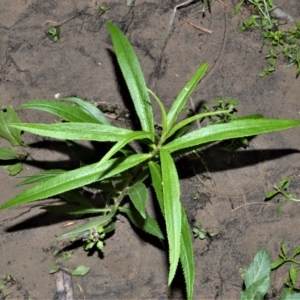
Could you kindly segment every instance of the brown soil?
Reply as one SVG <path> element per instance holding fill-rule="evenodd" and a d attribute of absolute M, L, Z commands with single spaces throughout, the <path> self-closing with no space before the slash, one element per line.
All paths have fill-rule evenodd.
<path fill-rule="evenodd" d="M 55 99 L 55 95 L 73 95 L 96 102 L 101 102 L 128 107 L 120 92 L 111 53 L 111 42 L 104 24 L 108 21 L 115 23 L 126 32 L 138 56 L 147 81 L 168 107 L 180 89 L 200 65 L 207 61 L 212 66 L 192 97 L 196 107 L 205 102 L 212 104 L 215 98 L 230 97 L 239 101 L 239 114 L 260 113 L 269 118 L 298 119 L 300 110 L 299 98 L 300 86 L 294 67 L 287 69 L 283 61 L 277 62 L 277 72 L 262 79 L 257 75 L 267 66 L 260 34 L 256 32 L 241 33 L 237 30 L 243 16 L 247 16 L 246 11 L 233 17 L 233 1 L 214 1 L 211 13 L 202 14 L 200 1 L 178 10 L 173 30 L 165 50 L 159 74 L 156 70 L 172 8 L 181 1 L 138 0 L 131 11 L 124 0 L 90 1 L 82 0 L 49 1 L 43 0 L 1 0 L 0 7 L 0 91 L 2 105 L 9 104 L 16 108 L 30 99 Z M 279 197 L 264 203 L 264 194 L 287 175 L 292 178 L 291 193 L 300 196 L 299 173 L 299 129 L 259 136 L 252 140 L 249 147 L 230 155 L 215 149 L 203 154 L 209 173 L 194 156 L 184 162 L 185 169 L 182 175 L 182 199 L 192 218 L 200 221 L 207 230 L 220 232 L 214 239 L 194 240 L 196 268 L 195 299 L 239 299 L 243 281 L 238 270 L 247 267 L 257 251 L 263 247 L 270 252 L 273 260 L 277 258 L 281 241 L 285 240 L 290 250 L 299 246 L 300 204 L 290 202 L 284 205 L 279 218 L 275 214 Z M 74 268 L 79 265 L 91 266 L 91 272 L 85 276 L 73 278 L 75 299 L 184 299 L 183 280 L 179 273 L 172 288 L 167 287 L 167 266 L 166 253 L 159 243 L 148 243 L 147 238 L 136 233 L 125 218 L 117 220 L 117 229 L 111 238 L 107 240 L 102 257 L 96 252 L 89 255 L 80 248 L 75 248 L 70 260 L 62 262 L 65 267 Z M 48 274 L 54 259 L 47 248 L 56 235 L 64 231 L 63 225 L 69 218 L 44 213 L 36 203 L 0 212 L 0 276 L 8 274 L 16 278 L 16 284 L 9 288 L 14 299 L 55 299 L 55 276 Z M 61 143 L 48 143 L 48 147 L 40 146 L 43 139 L 26 135 L 34 147 L 30 151 L 30 158 L 21 175 L 31 174 L 42 168 L 57 167 L 51 162 L 58 161 L 60 165 L 70 165 L 70 157 Z M 1 204 L 20 192 L 14 185 L 21 180 L 9 177 L 7 171 L 1 170 Z M 287 274 L 287 267 L 273 272 L 272 291 L 268 299 L 277 299 Z M 299 1 L 277 0 L 277 4 L 296 18 L 300 15 Z M 22 121 L 46 122 L 50 120 L 46 114 L 19 110 Z M 45 32 L 61 21 L 59 42 L 55 44 Z M 212 34 L 205 33 L 190 25 L 185 20 L 212 30 Z M 97 9 L 101 3 L 111 9 L 99 18 Z"/>

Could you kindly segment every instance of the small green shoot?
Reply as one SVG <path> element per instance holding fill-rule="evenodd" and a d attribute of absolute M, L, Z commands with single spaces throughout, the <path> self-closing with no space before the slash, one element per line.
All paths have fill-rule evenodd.
<path fill-rule="evenodd" d="M 269 52 L 265 57 L 269 62 L 269 67 L 265 68 L 260 74 L 260 77 L 264 77 L 275 71 L 275 62 L 279 55 L 282 55 L 288 62 L 287 67 L 294 65 L 296 65 L 296 77 L 298 77 L 300 73 L 300 22 L 297 22 L 293 28 L 288 30 L 281 30 L 277 28 L 278 20 L 271 17 L 270 12 L 276 8 L 272 0 L 244 0 L 239 2 L 235 8 L 236 15 L 240 10 L 243 3 L 252 4 L 254 13 L 246 20 L 243 20 L 243 24 L 240 28 L 240 31 L 251 30 L 257 29 L 261 31 L 263 36 L 263 45 L 270 45 Z M 274 47 L 278 50 L 275 53 Z"/>
<path fill-rule="evenodd" d="M 193 225 L 193 229 L 192 229 L 194 237 L 195 238 L 200 238 L 198 239 L 203 240 L 207 237 L 211 237 L 211 238 L 217 235 L 219 233 L 217 232 L 209 232 L 205 229 L 204 229 L 199 221 L 196 221 Z"/>
<path fill-rule="evenodd" d="M 300 267 L 299 269 L 300 261 L 295 258 L 300 254 L 300 246 L 297 247 L 289 257 L 287 249 L 285 242 L 283 241 L 282 240 L 280 247 L 281 252 L 279 255 L 280 258 L 272 263 L 271 267 L 273 271 L 274 270 L 278 268 L 284 264 L 289 262 L 291 265 L 289 271 L 289 275 L 287 280 L 285 280 L 284 284 L 286 288 L 284 290 L 281 295 L 280 300 L 282 299 L 298 299 L 300 298 L 300 294 L 292 294 L 294 292 L 298 292 L 300 291 L 299 278 L 298 274 L 299 276 Z M 289 295 L 293 295 L 294 298 L 291 298 L 287 296 Z M 295 297 L 298 296 L 298 298 Z"/>
<path fill-rule="evenodd" d="M 277 195 L 281 195 L 286 199 L 278 205 L 276 214 L 277 216 L 280 214 L 282 207 L 285 202 L 290 201 L 300 202 L 300 199 L 295 198 L 293 195 L 288 193 L 287 190 L 291 182 L 291 178 L 287 177 L 280 182 L 278 186 L 274 185 L 274 189 L 268 192 L 265 196 L 265 200 L 269 200 L 276 196 Z"/>
<path fill-rule="evenodd" d="M 100 18 L 104 13 L 105 13 L 110 10 L 110 7 L 106 7 L 105 5 L 100 5 L 98 8 L 98 14 Z"/>
<path fill-rule="evenodd" d="M 55 41 L 55 43 L 59 41 L 60 37 L 60 31 L 59 27 L 52 27 L 52 28 L 48 30 L 48 33 L 51 37 L 53 41 L 54 43 Z"/>

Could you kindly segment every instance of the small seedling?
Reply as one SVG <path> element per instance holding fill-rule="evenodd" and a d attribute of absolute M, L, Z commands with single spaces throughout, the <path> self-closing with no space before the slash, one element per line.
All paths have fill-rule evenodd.
<path fill-rule="evenodd" d="M 260 77 L 264 77 L 269 74 L 275 71 L 275 61 L 280 53 L 288 62 L 287 68 L 293 65 L 296 65 L 296 76 L 298 77 L 300 73 L 300 22 L 297 22 L 293 28 L 289 30 L 278 30 L 278 20 L 271 17 L 270 12 L 276 8 L 272 0 L 242 0 L 235 8 L 235 13 L 238 13 L 243 3 L 247 3 L 253 5 L 253 13 L 247 20 L 243 20 L 243 24 L 240 28 L 240 31 L 259 29 L 263 35 L 263 45 L 270 45 L 269 53 L 265 57 L 269 62 L 269 67 L 260 73 Z M 278 49 L 275 54 L 274 47 Z"/>
<path fill-rule="evenodd" d="M 265 195 L 265 200 L 269 200 L 273 198 L 275 196 L 279 194 L 280 194 L 285 197 L 285 201 L 282 202 L 278 205 L 276 213 L 277 217 L 280 214 L 283 204 L 288 201 L 293 201 L 300 202 L 300 199 L 296 199 L 293 195 L 288 193 L 287 190 L 291 182 L 291 179 L 288 177 L 286 177 L 279 183 L 278 188 L 275 184 L 274 187 L 274 189 L 269 192 Z"/>
<path fill-rule="evenodd" d="M 53 41 L 54 43 L 55 41 L 55 43 L 59 41 L 59 39 L 60 31 L 58 27 L 53 27 L 47 31 L 49 32 L 48 33 L 51 37 Z"/>
<path fill-rule="evenodd" d="M 219 233 L 215 232 L 209 232 L 205 229 L 204 229 L 199 221 L 196 221 L 193 226 L 193 232 L 194 238 L 200 238 L 198 239 L 203 240 L 207 237 L 211 237 L 211 238 L 217 235 Z"/>
<path fill-rule="evenodd" d="M 110 10 L 110 7 L 107 7 L 103 5 L 100 5 L 98 9 L 98 14 L 100 18 L 104 13 L 105 13 Z"/>
<path fill-rule="evenodd" d="M 299 270 L 300 260 L 295 259 L 300 253 L 300 246 L 297 247 L 293 252 L 291 256 L 288 255 L 288 253 L 286 245 L 284 241 L 282 241 L 280 246 L 281 252 L 279 255 L 280 258 L 272 263 L 271 267 L 273 271 L 274 270 L 281 266 L 285 263 L 289 262 L 292 263 L 289 270 L 289 274 L 288 279 L 283 283 L 286 287 L 283 292 L 280 298 L 284 295 L 286 296 L 291 294 L 296 291 L 300 292 L 300 287 L 298 281 L 298 277 L 300 269 Z M 299 298 L 300 294 L 297 294 Z M 295 299 L 297 298 L 292 298 Z"/>

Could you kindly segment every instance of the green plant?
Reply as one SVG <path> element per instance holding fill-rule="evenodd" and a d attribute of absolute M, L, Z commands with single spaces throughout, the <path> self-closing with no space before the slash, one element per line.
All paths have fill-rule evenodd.
<path fill-rule="evenodd" d="M 55 41 L 55 43 L 59 41 L 60 37 L 60 31 L 59 27 L 52 27 L 52 28 L 48 30 L 48 33 L 51 37 L 53 41 L 54 43 Z"/>
<path fill-rule="evenodd" d="M 269 253 L 266 250 L 262 249 L 254 257 L 253 261 L 243 275 L 245 286 L 245 290 L 241 294 L 241 300 L 256 300 L 263 299 L 267 292 L 269 288 L 270 284 L 270 279 L 271 265 Z"/>
<path fill-rule="evenodd" d="M 106 12 L 110 10 L 110 7 L 107 7 L 103 5 L 100 5 L 98 8 L 99 11 L 98 12 L 99 17 L 100 17 Z"/>
<path fill-rule="evenodd" d="M 207 236 L 209 237 L 213 237 L 217 235 L 219 233 L 215 232 L 210 232 L 206 230 L 206 229 L 202 227 L 201 223 L 198 221 L 196 221 L 193 225 L 192 231 L 193 231 L 194 238 L 199 238 L 200 240 L 204 240 Z"/>
<path fill-rule="evenodd" d="M 186 213 L 180 201 L 180 183 L 174 160 L 177 156 L 213 142 L 229 139 L 244 137 L 291 128 L 300 125 L 300 120 L 280 120 L 248 117 L 238 118 L 226 123 L 215 124 L 187 132 L 194 121 L 213 116 L 232 114 L 232 108 L 202 113 L 177 121 L 179 114 L 184 108 L 189 97 L 208 68 L 208 64 L 204 63 L 196 72 L 176 97 L 169 111 L 166 111 L 161 100 L 151 91 L 146 86 L 145 80 L 136 56 L 128 40 L 114 24 L 107 23 L 118 62 L 131 96 L 141 129 L 136 131 L 111 125 L 99 109 L 91 104 L 80 99 L 72 97 L 64 98 L 62 102 L 42 100 L 29 102 L 21 106 L 28 109 L 36 109 L 52 113 L 62 118 L 64 122 L 52 124 L 10 123 L 9 127 L 39 135 L 64 140 L 86 140 L 101 142 L 113 142 L 114 144 L 107 153 L 99 158 L 95 163 L 85 164 L 71 171 L 57 170 L 46 171 L 33 175 L 22 183 L 35 185 L 1 205 L 3 209 L 59 195 L 66 202 L 44 207 L 46 210 L 82 216 L 92 214 L 100 215 L 92 220 L 57 237 L 54 241 L 81 239 L 91 241 L 96 247 L 102 241 L 107 233 L 115 230 L 115 220 L 120 213 L 126 215 L 131 222 L 139 228 L 167 242 L 169 259 L 169 273 L 168 284 L 172 283 L 180 260 L 184 275 L 188 299 L 192 299 L 195 276 L 192 239 L 189 225 Z M 153 187 L 165 224 L 160 224 L 147 213 L 148 199 L 148 188 Z M 104 199 L 100 203 L 92 203 L 83 196 L 80 189 L 91 186 L 100 190 Z M 162 131 L 156 134 L 150 94 L 160 108 Z"/>
<path fill-rule="evenodd" d="M 298 77 L 300 73 L 300 22 L 297 22 L 293 28 L 289 30 L 279 30 L 277 26 L 279 21 L 270 16 L 270 12 L 276 8 L 272 0 L 242 0 L 235 8 L 235 12 L 237 15 L 243 3 L 247 3 L 253 5 L 253 14 L 248 18 L 250 19 L 243 20 L 243 24 L 240 28 L 240 31 L 258 29 L 262 31 L 263 35 L 263 45 L 267 44 L 270 45 L 269 52 L 265 57 L 269 62 L 269 67 L 260 73 L 260 77 L 263 77 L 275 71 L 275 64 L 276 60 L 280 54 L 288 61 L 288 67 L 296 64 L 296 76 Z M 275 47 L 279 50 L 275 52 L 274 47 Z"/>
<path fill-rule="evenodd" d="M 279 254 L 279 259 L 271 263 L 269 253 L 263 249 L 258 251 L 248 269 L 241 275 L 244 279 L 246 289 L 241 293 L 241 300 L 262 300 L 267 293 L 270 287 L 271 283 L 271 271 L 276 269 L 281 266 L 285 263 L 290 262 L 292 263 L 289 270 L 288 279 L 284 281 L 285 287 L 280 296 L 278 300 L 296 300 L 300 298 L 300 293 L 294 293 L 300 291 L 300 286 L 297 284 L 298 276 L 300 269 L 296 267 L 300 262 L 294 258 L 300 254 L 300 246 L 298 246 L 290 257 L 288 256 L 286 247 L 285 242 L 281 242 L 281 254 Z"/>
<path fill-rule="evenodd" d="M 281 211 L 283 204 L 288 201 L 293 201 L 300 202 L 300 199 L 296 199 L 293 195 L 288 193 L 287 190 L 291 182 L 291 178 L 287 177 L 280 182 L 278 186 L 275 185 L 273 190 L 269 191 L 265 196 L 265 199 L 268 200 L 272 199 L 275 196 L 279 194 L 282 194 L 280 195 L 284 196 L 285 200 L 278 205 L 276 214 L 279 215 Z"/>

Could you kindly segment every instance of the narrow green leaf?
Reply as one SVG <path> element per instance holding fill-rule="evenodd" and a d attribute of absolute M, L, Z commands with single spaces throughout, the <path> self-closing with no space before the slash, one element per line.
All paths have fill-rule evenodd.
<path fill-rule="evenodd" d="M 151 141 L 154 135 L 153 133 L 150 133 L 142 131 L 135 131 L 127 134 L 121 139 L 120 139 L 118 143 L 113 146 L 105 155 L 100 161 L 99 164 L 100 164 L 106 161 L 111 158 L 114 154 L 121 150 L 124 146 L 131 142 L 135 140 L 149 139 Z"/>
<path fill-rule="evenodd" d="M 65 97 L 60 100 L 65 101 L 71 101 L 75 103 L 76 103 L 77 107 L 78 107 L 84 111 L 88 114 L 92 115 L 91 116 L 99 121 L 99 123 L 106 125 L 110 125 L 109 121 L 107 119 L 100 109 L 99 109 L 94 105 L 93 104 L 76 97 Z"/>
<path fill-rule="evenodd" d="M 73 106 L 69 104 L 64 103 L 51 100 L 38 100 L 34 101 L 30 101 L 20 106 L 25 109 L 34 109 L 54 114 L 69 122 L 79 122 L 94 123 L 99 124 L 99 120 L 89 113 L 77 106 Z"/>
<path fill-rule="evenodd" d="M 180 252 L 180 260 L 183 270 L 186 286 L 187 298 L 188 300 L 192 300 L 193 298 L 193 291 L 195 276 L 195 268 L 193 250 L 193 246 L 190 231 L 189 223 L 185 212 L 183 206 L 181 210 L 182 214 L 182 222 Z"/>
<path fill-rule="evenodd" d="M 53 212 L 57 213 L 61 213 L 65 214 L 74 215 L 95 214 L 97 214 L 102 213 L 107 211 L 107 209 L 91 208 L 83 208 L 79 206 L 66 204 L 64 205 L 55 205 L 43 206 L 42 209 Z"/>
<path fill-rule="evenodd" d="M 18 153 L 10 148 L 6 147 L 0 147 L 0 160 L 11 160 L 15 159 L 22 160 L 26 158 L 27 154 L 24 154 Z"/>
<path fill-rule="evenodd" d="M 70 230 L 59 236 L 53 241 L 53 243 L 59 241 L 68 239 L 69 240 L 74 239 L 78 239 L 83 238 L 83 235 L 89 233 L 90 230 L 94 228 L 98 228 L 100 226 L 104 227 L 105 226 L 112 220 L 115 215 L 116 211 L 115 209 L 109 213 L 100 217 L 98 217 L 80 226 Z"/>
<path fill-rule="evenodd" d="M 40 183 L 59 174 L 66 172 L 65 170 L 57 169 L 51 169 L 53 170 L 48 170 L 44 171 L 31 175 L 27 176 L 23 176 L 24 179 L 24 177 L 28 179 L 26 179 L 20 183 L 16 185 L 17 187 L 20 186 L 34 184 Z M 21 178 L 22 178 L 22 176 L 18 177 Z"/>
<path fill-rule="evenodd" d="M 246 119 L 238 120 L 240 119 L 232 121 L 229 123 L 218 124 L 205 127 L 187 134 L 171 142 L 164 146 L 164 149 L 170 152 L 178 151 L 182 149 L 201 145 L 210 142 L 218 141 L 261 134 L 276 131 L 288 129 L 300 125 L 300 121 L 294 120 L 286 120 L 264 119 L 259 119 L 255 120 L 251 119 Z"/>
<path fill-rule="evenodd" d="M 78 123 L 68 123 L 46 124 L 22 123 L 14 124 L 10 124 L 10 127 L 15 128 L 39 135 L 44 136 L 60 139 L 79 140 L 108 141 L 118 141 L 123 138 L 126 134 L 134 132 L 128 129 L 105 125 L 90 123 Z"/>
<path fill-rule="evenodd" d="M 34 201 L 48 198 L 92 183 L 113 176 L 133 167 L 138 164 L 150 158 L 150 154 L 137 154 L 129 157 L 112 159 L 100 165 L 97 163 L 86 166 L 70 171 L 58 175 L 45 181 L 38 185 L 26 190 L 3 204 L 0 208 L 3 209 Z"/>
<path fill-rule="evenodd" d="M 290 266 L 289 274 L 292 285 L 294 286 L 296 285 L 298 272 L 296 267 L 293 265 Z"/>
<path fill-rule="evenodd" d="M 161 168 L 163 189 L 164 211 L 169 248 L 169 260 L 170 264 L 168 284 L 170 285 L 175 275 L 177 269 L 179 258 L 180 253 L 181 233 L 181 212 L 180 193 L 179 180 L 175 164 L 171 156 L 168 152 L 163 149 L 160 150 Z"/>
<path fill-rule="evenodd" d="M 159 204 L 162 213 L 164 216 L 164 207 L 163 196 L 162 187 L 163 189 L 162 180 L 161 169 L 159 165 L 156 163 L 152 161 L 150 161 L 148 165 L 149 165 L 150 172 L 153 185 Z"/>
<path fill-rule="evenodd" d="M 287 250 L 286 245 L 284 241 L 282 241 L 281 244 L 281 248 L 282 254 L 285 256 L 283 257 L 287 257 Z"/>
<path fill-rule="evenodd" d="M 188 82 L 178 95 L 173 103 L 171 108 L 168 113 L 167 118 L 168 123 L 168 127 L 171 128 L 175 122 L 179 114 L 184 107 L 189 97 L 192 93 L 195 88 L 204 75 L 209 65 L 208 63 L 203 63 L 200 67 Z"/>
<path fill-rule="evenodd" d="M 270 284 L 270 279 L 271 265 L 269 253 L 263 249 L 258 251 L 249 267 L 245 273 L 244 277 L 246 289 L 250 289 L 252 294 L 258 293 L 264 296 L 267 292 Z M 247 299 L 252 299 L 251 297 Z M 252 287 L 255 286 L 255 289 Z"/>
<path fill-rule="evenodd" d="M 277 268 L 282 265 L 282 264 L 286 261 L 282 259 L 278 259 L 278 260 L 272 263 L 271 265 L 271 269 L 273 270 Z"/>
<path fill-rule="evenodd" d="M 193 116 L 186 119 L 185 119 L 174 126 L 168 134 L 167 137 L 169 137 L 173 135 L 176 132 L 187 125 L 195 121 L 196 120 L 202 119 L 206 117 L 209 117 L 215 115 L 219 115 L 224 113 L 228 113 L 231 111 L 227 110 L 222 111 L 212 112 L 211 112 L 199 114 Z"/>
<path fill-rule="evenodd" d="M 129 195 L 130 199 L 137 210 L 145 220 L 146 217 L 146 208 L 148 197 L 148 195 L 146 187 L 143 183 L 139 182 L 128 188 L 127 193 Z"/>
<path fill-rule="evenodd" d="M 281 182 L 280 181 L 279 188 L 283 189 L 286 188 L 290 185 L 291 181 L 292 180 L 288 177 L 284 178 Z"/>
<path fill-rule="evenodd" d="M 292 259 L 293 258 L 299 254 L 300 252 L 300 246 L 298 246 L 294 251 L 292 255 Z"/>
<path fill-rule="evenodd" d="M 162 118 L 162 126 L 164 131 L 168 131 L 167 122 L 167 116 L 166 111 L 162 102 L 154 92 L 149 89 L 148 90 L 148 91 L 153 97 L 156 101 L 160 109 Z"/>
<path fill-rule="evenodd" d="M 141 217 L 141 214 L 133 207 L 130 208 L 120 207 L 119 210 L 125 213 L 133 224 L 138 228 L 160 239 L 164 239 L 164 236 L 156 220 L 147 214 L 146 213 L 146 218 Z"/>
<path fill-rule="evenodd" d="M 128 40 L 118 27 L 111 23 L 105 23 L 108 29 L 112 40 L 116 56 L 125 81 L 126 81 L 127 86 L 134 104 L 135 109 L 140 121 L 143 130 L 149 132 L 154 132 L 154 124 L 152 108 L 144 77 L 137 58 L 135 54 L 133 49 Z"/>
<path fill-rule="evenodd" d="M 21 131 L 17 129 L 13 128 L 8 127 L 12 123 L 16 123 L 21 122 L 18 116 L 14 110 L 11 106 L 7 106 L 6 110 L 5 112 L 1 110 L 0 111 L 0 136 L 4 138 L 10 142 L 13 146 L 22 146 L 23 142 L 21 136 Z"/>
<path fill-rule="evenodd" d="M 279 193 L 277 190 L 273 190 L 269 192 L 265 195 L 265 199 L 269 200 Z"/>
<path fill-rule="evenodd" d="M 241 7 L 244 2 L 245 1 L 242 1 L 238 2 L 234 9 L 234 15 L 238 14 L 239 10 L 240 12 Z"/>

